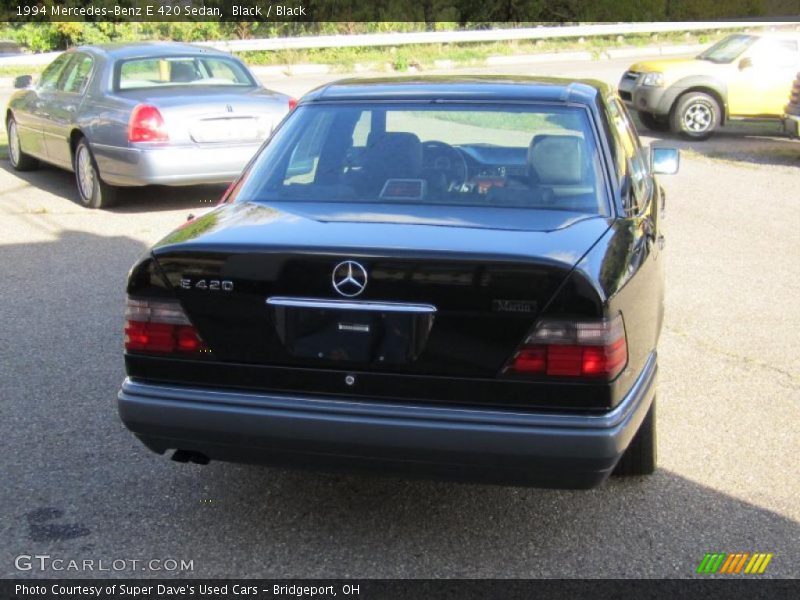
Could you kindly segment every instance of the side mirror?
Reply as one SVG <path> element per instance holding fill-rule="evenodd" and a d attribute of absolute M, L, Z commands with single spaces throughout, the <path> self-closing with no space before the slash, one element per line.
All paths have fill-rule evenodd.
<path fill-rule="evenodd" d="M 653 147 L 651 150 L 651 169 L 654 174 L 663 174 L 667 175 L 676 174 L 679 169 L 680 157 L 678 149 L 667 147 Z"/>
<path fill-rule="evenodd" d="M 744 57 L 739 61 L 738 66 L 739 70 L 744 70 L 753 67 L 754 65 L 753 59 L 750 57 Z"/>
<path fill-rule="evenodd" d="M 15 89 L 25 89 L 31 87 L 33 82 L 33 79 L 31 75 L 23 75 L 15 78 L 13 84 Z"/>

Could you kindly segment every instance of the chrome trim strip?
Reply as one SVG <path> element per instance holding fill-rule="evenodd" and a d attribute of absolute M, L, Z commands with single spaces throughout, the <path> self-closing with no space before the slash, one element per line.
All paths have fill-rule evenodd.
<path fill-rule="evenodd" d="M 94 148 L 104 149 L 108 149 L 116 151 L 123 151 L 131 153 L 139 153 L 142 151 L 138 148 L 133 148 L 114 145 L 104 144 L 93 142 L 91 142 L 91 147 Z"/>
<path fill-rule="evenodd" d="M 436 306 L 425 304 L 411 304 L 392 302 L 355 301 L 335 300 L 329 300 L 309 298 L 271 297 L 266 300 L 267 305 L 285 307 L 322 309 L 335 310 L 354 310 L 375 312 L 414 313 L 431 314 L 437 311 Z"/>

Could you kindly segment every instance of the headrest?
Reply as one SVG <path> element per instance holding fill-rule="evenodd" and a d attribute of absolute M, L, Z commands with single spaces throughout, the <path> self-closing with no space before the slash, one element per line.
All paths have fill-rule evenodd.
<path fill-rule="evenodd" d="M 190 82 L 197 79 L 194 67 L 190 64 L 183 62 L 173 62 L 171 66 L 170 75 L 170 82 Z"/>
<path fill-rule="evenodd" d="M 379 136 L 371 143 L 367 153 L 367 161 L 371 170 L 384 174 L 390 174 L 393 178 L 412 177 L 418 175 L 422 167 L 422 145 L 419 139 L 415 134 L 404 132 L 390 132 Z"/>
<path fill-rule="evenodd" d="M 581 137 L 569 134 L 541 134 L 533 137 L 528 149 L 527 162 L 529 175 L 539 183 L 546 185 L 569 185 L 580 184 L 584 179 L 584 143 Z"/>

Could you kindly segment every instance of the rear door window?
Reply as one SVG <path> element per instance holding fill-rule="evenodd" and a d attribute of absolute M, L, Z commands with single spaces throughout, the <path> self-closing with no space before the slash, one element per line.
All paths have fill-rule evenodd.
<path fill-rule="evenodd" d="M 797 41 L 791 40 L 769 39 L 763 39 L 753 49 L 753 62 L 760 67 L 784 69 L 787 68 L 794 68 L 798 66 L 800 55 Z"/>
<path fill-rule="evenodd" d="M 93 63 L 92 57 L 86 54 L 77 54 L 70 64 L 61 80 L 59 87 L 63 92 L 81 94 L 84 92 L 89 80 L 92 71 Z"/>
<path fill-rule="evenodd" d="M 635 193 L 625 200 L 626 204 L 626 210 L 633 214 L 638 213 L 643 207 L 639 204 L 650 194 L 651 176 L 650 178 L 648 159 L 636 133 L 635 127 L 626 109 L 618 99 L 612 98 L 609 102 L 608 109 L 618 147 L 618 161 L 622 167 L 620 172 L 624 173 L 628 170 L 624 164 L 630 161 L 630 172 L 631 182 Z"/>

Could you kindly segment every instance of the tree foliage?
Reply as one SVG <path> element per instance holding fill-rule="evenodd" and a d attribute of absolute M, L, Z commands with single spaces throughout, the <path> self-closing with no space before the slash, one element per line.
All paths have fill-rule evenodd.
<path fill-rule="evenodd" d="M 527 26 L 531 24 L 618 21 L 706 20 L 735 17 L 757 17 L 766 14 L 765 0 L 578 0 L 414 0 L 384 0 L 380 2 L 368 2 L 364 0 L 306 0 L 309 21 L 214 21 L 114 22 L 89 18 L 84 22 L 55 21 L 43 19 L 33 22 L 14 22 L 14 16 L 7 7 L 0 9 L 6 12 L 6 22 L 0 25 L 0 39 L 11 39 L 35 51 L 59 49 L 74 45 L 156 39 L 190 42 L 194 41 L 307 35 L 446 30 L 457 28 L 489 28 L 499 26 Z M 24 0 L 18 4 L 104 7 L 136 5 L 140 0 Z M 223 0 L 205 0 L 204 4 L 225 7 L 228 3 Z M 237 0 L 238 4 L 255 2 L 263 7 L 266 0 Z"/>

